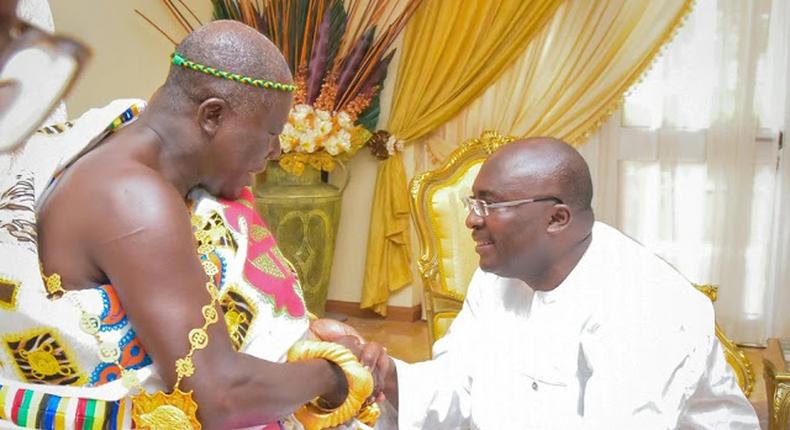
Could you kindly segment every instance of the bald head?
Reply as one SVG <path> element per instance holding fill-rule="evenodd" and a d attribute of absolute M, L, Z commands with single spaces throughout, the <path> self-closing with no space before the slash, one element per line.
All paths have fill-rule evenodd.
<path fill-rule="evenodd" d="M 593 192 L 591 179 L 587 163 L 573 147 L 561 140 L 549 137 L 534 137 L 513 142 L 504 146 L 497 151 L 485 162 L 487 166 L 502 171 L 503 186 L 521 190 L 527 186 L 535 190 L 541 197 L 548 196 L 558 197 L 575 211 L 590 210 Z"/>
<path fill-rule="evenodd" d="M 193 62 L 257 79 L 266 79 L 282 83 L 292 83 L 292 78 L 288 65 L 277 47 L 263 35 L 254 29 L 237 21 L 222 20 L 212 22 L 192 32 L 176 47 L 175 51 Z M 176 104 L 185 99 L 197 104 L 211 97 L 218 97 L 228 102 L 234 110 L 247 111 L 260 107 L 269 107 L 280 98 L 286 98 L 290 96 L 280 91 L 263 89 L 211 76 L 175 65 L 171 65 L 164 89 Z"/>

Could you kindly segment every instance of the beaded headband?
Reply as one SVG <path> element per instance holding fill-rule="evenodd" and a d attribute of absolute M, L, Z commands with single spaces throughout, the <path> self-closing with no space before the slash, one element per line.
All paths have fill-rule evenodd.
<path fill-rule="evenodd" d="M 234 73 L 216 69 L 215 68 L 194 62 L 175 52 L 171 56 L 171 60 L 172 64 L 203 73 L 208 75 L 233 81 L 249 85 L 260 88 L 269 89 L 273 89 L 288 92 L 294 92 L 298 87 L 293 84 L 286 84 L 264 79 L 256 79 Z"/>

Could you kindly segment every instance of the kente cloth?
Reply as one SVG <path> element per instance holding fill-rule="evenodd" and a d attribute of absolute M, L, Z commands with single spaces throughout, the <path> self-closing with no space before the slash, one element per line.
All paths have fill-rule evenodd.
<path fill-rule="evenodd" d="M 146 353 L 111 284 L 66 293 L 63 298 L 49 299 L 40 269 L 37 245 L 35 210 L 38 202 L 43 201 L 48 185 L 57 186 L 57 176 L 75 160 L 98 144 L 111 133 L 134 120 L 146 105 L 142 100 L 118 100 L 101 109 L 90 110 L 74 122 L 43 128 L 27 144 L 24 151 L 0 161 L 8 169 L 0 183 L 0 428 L 78 429 L 131 428 L 131 394 L 119 378 L 120 370 L 116 364 L 99 360 L 97 340 L 79 328 L 81 311 L 74 303 L 101 319 L 100 337 L 103 342 L 117 343 L 122 352 L 120 362 L 125 368 L 134 369 L 146 391 L 169 390 L 159 375 L 158 366 L 171 366 L 175 363 L 155 363 Z M 309 322 L 301 288 L 294 270 L 279 250 L 269 229 L 256 212 L 254 198 L 248 188 L 237 201 L 220 200 L 199 188 L 190 192 L 189 199 L 195 227 L 210 232 L 215 249 L 207 256 L 220 269 L 214 280 L 220 292 L 219 300 L 233 346 L 238 351 L 274 362 L 284 362 L 290 346 L 308 334 Z M 258 429 L 302 429 L 293 417 L 285 417 L 280 422 L 254 427 Z"/>
<path fill-rule="evenodd" d="M 434 344 L 433 360 L 412 364 L 396 362 L 399 394 L 399 429 L 613 429 L 760 429 L 755 412 L 743 394 L 716 338 L 712 302 L 665 262 L 614 228 L 598 222 L 594 225 L 591 244 L 577 265 L 554 291 L 536 291 L 520 280 L 504 278 L 478 269 L 472 278 L 463 308 L 446 335 Z"/>

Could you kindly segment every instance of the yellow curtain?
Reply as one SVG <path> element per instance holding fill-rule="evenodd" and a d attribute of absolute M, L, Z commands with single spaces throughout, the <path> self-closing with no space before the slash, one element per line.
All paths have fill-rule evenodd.
<path fill-rule="evenodd" d="M 442 160 L 466 139 L 478 136 L 486 129 L 494 129 L 501 133 L 517 136 L 549 135 L 561 138 L 575 145 L 582 144 L 619 106 L 626 92 L 647 69 L 660 49 L 680 25 L 691 6 L 691 0 L 636 1 L 630 0 L 572 1 L 562 5 L 549 25 L 536 37 L 513 65 L 473 103 L 425 139 L 431 154 L 436 160 Z"/>
<path fill-rule="evenodd" d="M 412 279 L 410 265 L 410 234 L 409 227 L 410 219 L 408 198 L 403 198 L 403 192 L 399 187 L 407 181 L 401 155 L 396 153 L 390 159 L 396 159 L 391 163 L 381 163 L 378 173 L 377 183 L 384 184 L 383 189 L 376 188 L 372 207 L 381 209 L 377 217 L 371 218 L 370 231 L 380 232 L 379 243 L 381 253 L 368 253 L 365 270 L 365 286 L 360 307 L 364 309 L 369 308 L 378 313 L 386 316 L 388 298 L 391 293 L 411 283 Z M 394 180 L 386 180 L 382 178 L 391 178 Z"/>
<path fill-rule="evenodd" d="M 550 20 L 562 0 L 425 0 L 408 24 L 398 72 L 388 130 L 400 140 L 411 141 L 428 133 L 452 117 L 481 93 L 517 58 L 531 40 Z M 410 254 L 409 243 L 401 238 L 409 236 L 408 196 L 401 157 L 392 157 L 380 164 L 376 188 L 374 194 L 361 307 L 386 315 L 386 304 L 390 293 L 412 282 L 409 268 Z"/>
<path fill-rule="evenodd" d="M 404 46 L 398 72 L 388 130 L 400 140 L 412 141 L 428 133 L 452 117 L 486 89 L 511 64 L 517 59 L 536 34 L 544 28 L 563 1 L 557 0 L 426 0 L 409 24 L 405 34 Z"/>

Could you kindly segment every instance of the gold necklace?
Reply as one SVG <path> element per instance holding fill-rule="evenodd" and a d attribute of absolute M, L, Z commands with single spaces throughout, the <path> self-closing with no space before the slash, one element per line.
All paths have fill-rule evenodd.
<path fill-rule="evenodd" d="M 155 430 L 181 430 L 200 429 L 201 425 L 197 418 L 198 406 L 193 397 L 193 391 L 184 392 L 180 388 L 180 382 L 196 373 L 192 358 L 195 352 L 206 347 L 209 342 L 207 328 L 218 320 L 217 308 L 219 297 L 219 292 L 213 280 L 219 270 L 215 264 L 209 260 L 208 255 L 216 249 L 211 241 L 212 235 L 225 228 L 218 224 L 206 230 L 207 224 L 199 217 L 193 214 L 191 221 L 198 245 L 197 249 L 203 269 L 209 279 L 205 286 L 211 298 L 211 303 L 203 306 L 201 311 L 204 318 L 203 327 L 192 329 L 187 336 L 191 347 L 187 354 L 175 362 L 177 379 L 170 394 L 160 391 L 150 394 L 144 390 L 134 370 L 126 369 L 120 361 L 121 351 L 117 343 L 103 341 L 99 335 L 101 327 L 101 320 L 97 315 L 88 313 L 74 296 L 63 289 L 60 275 L 56 273 L 48 276 L 42 272 L 48 299 L 55 299 L 65 296 L 80 312 L 80 329 L 94 338 L 98 347 L 98 358 L 105 363 L 112 363 L 120 369 L 122 384 L 131 391 L 138 391 L 132 397 L 132 419 L 136 428 Z"/>

